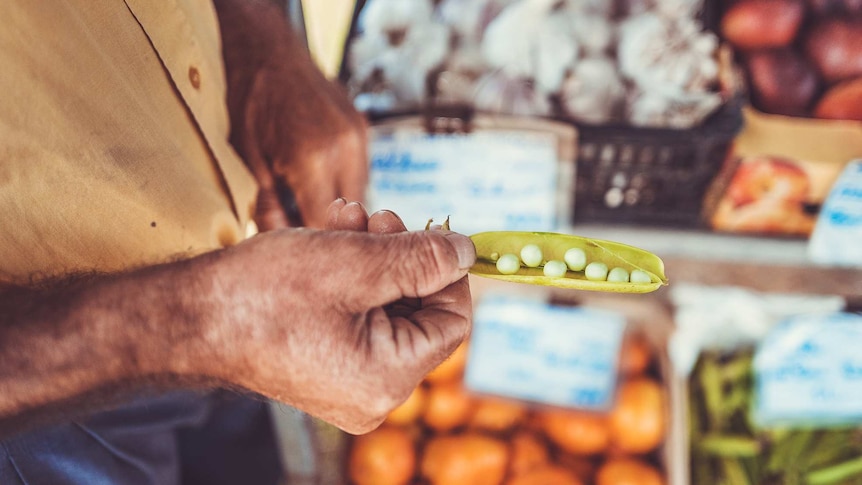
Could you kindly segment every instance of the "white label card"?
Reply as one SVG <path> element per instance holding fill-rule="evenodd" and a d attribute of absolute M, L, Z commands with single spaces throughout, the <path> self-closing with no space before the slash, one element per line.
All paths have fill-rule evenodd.
<path fill-rule="evenodd" d="M 760 425 L 794 425 L 807 426 L 827 424 L 833 425 L 862 423 L 862 316 L 849 313 L 836 313 L 824 315 L 808 315 L 791 318 L 775 327 L 757 349 L 754 362 L 755 378 L 755 418 Z"/>
<path fill-rule="evenodd" d="M 822 264 L 857 267 L 862 267 L 862 159 L 849 163 L 836 182 L 824 204 L 809 243 L 809 256 L 812 261 Z"/>
<path fill-rule="evenodd" d="M 476 310 L 465 379 L 466 387 L 475 392 L 502 396 L 533 402 L 591 410 L 608 410 L 613 403 L 615 392 L 619 351 L 626 324 L 624 315 L 590 308 L 556 306 L 534 299 L 504 295 L 490 295 L 482 299 Z"/>
<path fill-rule="evenodd" d="M 421 230 L 430 217 L 441 223 L 447 216 L 451 216 L 453 229 L 466 234 L 495 230 L 553 231 L 557 228 L 556 199 L 558 180 L 557 137 L 550 133 L 522 132 L 479 132 L 470 134 L 434 135 L 409 131 L 396 131 L 386 135 L 378 134 L 371 140 L 368 198 L 369 211 L 388 209 L 398 213 L 409 230 Z"/>

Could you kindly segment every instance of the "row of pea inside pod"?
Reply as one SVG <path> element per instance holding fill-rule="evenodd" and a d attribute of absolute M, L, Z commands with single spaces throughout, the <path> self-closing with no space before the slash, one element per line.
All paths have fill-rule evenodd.
<path fill-rule="evenodd" d="M 568 249 L 564 254 L 564 260 L 545 260 L 541 246 L 534 244 L 528 244 L 522 247 L 519 255 L 509 253 L 500 255 L 492 254 L 492 260 L 496 256 L 496 268 L 501 274 L 508 275 L 516 274 L 522 267 L 535 268 L 541 267 L 545 276 L 561 278 L 565 277 L 569 271 L 582 273 L 590 281 L 628 282 L 648 284 L 652 281 L 650 275 L 643 270 L 635 269 L 630 273 L 625 268 L 619 267 L 609 268 L 604 262 L 596 261 L 589 262 L 585 250 L 576 247 Z"/>

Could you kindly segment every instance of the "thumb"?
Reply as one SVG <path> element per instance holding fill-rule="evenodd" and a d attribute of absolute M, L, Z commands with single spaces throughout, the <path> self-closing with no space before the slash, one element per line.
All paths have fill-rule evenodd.
<path fill-rule="evenodd" d="M 372 286 L 364 302 L 365 305 L 383 306 L 404 297 L 413 298 L 423 298 L 438 292 L 465 276 L 476 260 L 476 251 L 471 239 L 464 235 L 455 232 L 432 230 L 433 231 L 407 232 L 386 235 L 383 250 L 386 257 L 386 263 L 369 282 Z"/>

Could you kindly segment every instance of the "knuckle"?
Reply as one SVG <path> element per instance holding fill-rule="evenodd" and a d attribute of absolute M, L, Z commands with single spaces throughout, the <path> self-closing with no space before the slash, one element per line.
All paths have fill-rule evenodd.
<path fill-rule="evenodd" d="M 439 238 L 420 233 L 410 233 L 404 238 L 398 238 L 404 245 L 398 252 L 400 259 L 397 269 L 404 273 L 399 279 L 410 287 L 402 287 L 402 291 L 412 296 L 422 295 L 431 289 L 435 288 L 441 284 L 448 257 L 446 243 Z"/>

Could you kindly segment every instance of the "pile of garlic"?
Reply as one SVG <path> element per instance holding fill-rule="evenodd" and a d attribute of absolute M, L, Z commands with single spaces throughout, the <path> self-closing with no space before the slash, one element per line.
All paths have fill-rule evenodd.
<path fill-rule="evenodd" d="M 637 126 L 687 128 L 698 124 L 722 104 L 722 96 L 715 91 L 718 80 L 717 39 L 695 19 L 703 0 L 368 0 L 360 14 L 357 32 L 348 49 L 349 89 L 359 110 L 384 111 L 416 107 L 431 98 L 438 102 L 470 103 L 482 111 L 529 116 L 564 116 L 588 124 L 629 124 Z"/>

